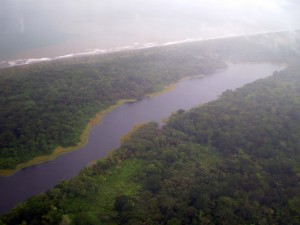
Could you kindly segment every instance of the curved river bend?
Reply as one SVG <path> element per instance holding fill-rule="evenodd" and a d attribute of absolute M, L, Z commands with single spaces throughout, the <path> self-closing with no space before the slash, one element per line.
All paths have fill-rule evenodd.
<path fill-rule="evenodd" d="M 177 85 L 176 89 L 171 92 L 151 98 L 146 98 L 137 102 L 124 104 L 106 115 L 103 119 L 102 123 L 93 127 L 90 134 L 88 142 L 85 146 L 77 150 L 61 156 L 54 160 L 26 168 L 9 177 L 0 177 L 0 213 L 3 214 L 20 202 L 35 194 L 48 190 L 58 183 L 63 179 L 69 179 L 75 176 L 84 167 L 93 160 L 105 157 L 110 149 L 118 148 L 120 144 L 120 138 L 130 130 L 134 125 L 151 121 L 161 122 L 162 119 L 167 117 L 179 109 L 183 109 L 187 110 L 200 104 L 214 100 L 223 92 L 228 89 L 234 89 L 240 87 L 257 79 L 269 76 L 276 70 L 282 70 L 283 66 L 266 63 L 261 64 L 229 64 L 228 69 L 202 78 L 196 78 L 182 81 Z"/>

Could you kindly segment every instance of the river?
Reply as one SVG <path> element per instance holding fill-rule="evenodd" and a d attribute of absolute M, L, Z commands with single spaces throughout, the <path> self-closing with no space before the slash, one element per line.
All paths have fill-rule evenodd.
<path fill-rule="evenodd" d="M 119 147 L 120 143 L 120 138 L 130 130 L 136 124 L 154 121 L 160 122 L 179 109 L 188 109 L 213 100 L 222 94 L 226 89 L 235 89 L 260 78 L 270 76 L 274 71 L 284 69 L 282 65 L 263 63 L 257 64 L 249 63 L 247 64 L 230 64 L 226 70 L 203 77 L 195 78 L 181 81 L 173 91 L 160 95 L 143 99 L 133 103 L 127 103 L 106 114 L 101 124 L 94 126 L 91 131 L 88 142 L 85 146 L 77 150 L 61 156 L 54 160 L 46 162 L 23 169 L 9 177 L 0 177 L 0 213 L 2 214 L 8 211 L 12 208 L 19 202 L 23 201 L 29 197 L 38 193 L 43 192 L 51 188 L 64 179 L 69 179 L 73 177 L 83 168 L 92 161 L 107 156 L 108 151 Z"/>

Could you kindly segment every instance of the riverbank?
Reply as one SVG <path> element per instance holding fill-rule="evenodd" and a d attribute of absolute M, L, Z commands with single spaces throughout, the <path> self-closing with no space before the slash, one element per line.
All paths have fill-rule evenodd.
<path fill-rule="evenodd" d="M 59 146 L 49 155 L 44 155 L 36 157 L 31 160 L 17 165 L 15 169 L 4 170 L 0 170 L 0 177 L 6 177 L 12 175 L 18 171 L 31 166 L 53 160 L 62 155 L 75 150 L 79 149 L 87 144 L 91 128 L 95 125 L 101 123 L 104 116 L 108 113 L 112 111 L 116 108 L 128 102 L 134 102 L 138 100 L 134 99 L 126 99 L 124 100 L 119 100 L 116 104 L 111 106 L 106 109 L 101 111 L 95 115 L 95 117 L 90 120 L 83 132 L 80 138 L 80 142 L 73 146 L 68 147 L 64 148 Z M 177 81 L 166 86 L 159 91 L 145 95 L 146 98 L 151 98 L 168 93 L 176 89 L 177 85 L 181 82 L 186 80 L 200 78 L 205 77 L 205 75 L 201 74 L 194 76 L 187 76 L 182 78 Z M 221 72 L 226 70 L 226 69 L 217 70 L 213 74 Z M 256 62 L 252 64 L 257 64 Z"/>
<path fill-rule="evenodd" d="M 80 137 L 80 142 L 73 146 L 65 147 L 58 146 L 53 152 L 52 154 L 48 155 L 44 155 L 36 157 L 31 160 L 17 165 L 15 169 L 5 170 L 0 170 L 0 176 L 10 176 L 17 172 L 18 171 L 25 168 L 48 161 L 53 160 L 58 157 L 62 155 L 80 148 L 84 146 L 88 142 L 88 138 L 92 127 L 98 124 L 100 124 L 104 116 L 108 113 L 112 111 L 116 108 L 128 102 L 132 102 L 137 101 L 134 99 L 123 99 L 125 100 L 120 100 L 114 105 L 108 107 L 108 108 L 101 111 L 96 114 L 95 117 L 90 120 Z"/>
<path fill-rule="evenodd" d="M 91 118 L 89 122 L 80 137 L 80 142 L 73 146 L 65 147 L 58 146 L 50 155 L 44 155 L 38 156 L 26 162 L 18 164 L 15 169 L 0 170 L 0 177 L 6 177 L 10 176 L 19 171 L 25 168 L 38 164 L 53 160 L 62 155 L 78 149 L 86 145 L 88 141 L 89 135 L 92 127 L 101 123 L 104 116 L 108 113 L 112 111 L 116 108 L 126 103 L 133 102 L 137 99 L 124 99 L 119 101 L 115 104 L 108 107 L 108 108 L 101 111 L 96 114 L 95 117 Z M 146 97 L 153 97 L 168 93 L 176 89 L 178 83 L 184 80 L 192 78 L 190 77 L 186 77 L 181 79 L 176 82 L 166 86 L 160 91 L 152 93 L 146 95 Z M 132 131 L 127 134 L 126 133 L 122 139 L 121 137 L 121 142 L 131 135 Z M 139 127 L 141 126 L 136 125 Z"/>
<path fill-rule="evenodd" d="M 127 133 L 121 137 L 120 142 L 122 144 L 126 141 L 130 139 L 133 134 L 140 128 L 144 126 L 146 124 L 140 123 L 142 124 L 138 124 L 132 127 L 132 129 Z"/>
<path fill-rule="evenodd" d="M 206 75 L 197 75 L 193 76 L 187 76 L 180 79 L 174 83 L 168 85 L 163 88 L 163 90 L 149 94 L 148 94 L 145 96 L 150 98 L 158 96 L 164 94 L 168 93 L 176 89 L 177 85 L 181 82 L 185 81 L 186 80 L 200 78 L 204 77 Z M 218 72 L 220 71 L 215 71 L 213 74 L 217 72 Z"/>
<path fill-rule="evenodd" d="M 77 150 L 61 156 L 53 160 L 21 170 L 12 176 L 6 177 L 0 177 L 0 214 L 6 213 L 20 202 L 36 194 L 45 192 L 59 183 L 63 180 L 68 180 L 76 176 L 79 172 L 93 161 L 99 159 L 109 157 L 110 150 L 117 149 L 120 145 L 120 139 L 136 125 L 144 123 L 153 122 L 159 123 L 165 118 L 169 117 L 172 113 L 182 109 L 186 111 L 194 107 L 217 99 L 222 93 L 228 89 L 233 90 L 253 81 L 271 75 L 275 70 L 279 71 L 281 67 L 268 64 L 264 65 L 260 64 L 256 65 L 244 64 L 230 64 L 226 71 L 220 73 L 208 75 L 203 78 L 184 81 L 178 84 L 176 89 L 169 93 L 152 98 L 144 98 L 133 103 L 124 104 L 107 114 L 103 119 L 101 125 L 94 126 L 91 130 L 87 144 L 83 147 Z M 160 91 L 164 88 L 161 86 Z"/>

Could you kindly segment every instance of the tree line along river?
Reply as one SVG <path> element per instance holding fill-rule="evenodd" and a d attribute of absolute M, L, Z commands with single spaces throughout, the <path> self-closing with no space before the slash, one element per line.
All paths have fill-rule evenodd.
<path fill-rule="evenodd" d="M 226 70 L 203 77 L 199 77 L 181 81 L 174 90 L 164 94 L 146 98 L 132 103 L 125 103 L 114 110 L 106 114 L 101 124 L 94 126 L 91 130 L 87 145 L 79 149 L 61 156 L 51 161 L 46 162 L 23 169 L 8 177 L 0 177 L 0 213 L 2 214 L 8 211 L 18 203 L 25 200 L 29 197 L 38 193 L 43 192 L 51 188 L 64 179 L 69 179 L 75 176 L 78 172 L 92 161 L 101 158 L 106 157 L 108 152 L 113 149 L 118 148 L 120 144 L 120 138 L 132 129 L 133 125 L 155 121 L 161 123 L 162 119 L 167 118 L 171 113 L 181 109 L 187 110 L 215 99 L 228 89 L 235 89 L 258 79 L 272 75 L 274 71 L 283 69 L 282 65 L 267 63 L 250 63 L 246 64 L 230 64 Z"/>

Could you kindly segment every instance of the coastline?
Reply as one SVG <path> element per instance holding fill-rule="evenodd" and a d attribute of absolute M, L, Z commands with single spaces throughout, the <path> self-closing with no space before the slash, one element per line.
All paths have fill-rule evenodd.
<path fill-rule="evenodd" d="M 62 155 L 78 149 L 82 147 L 87 144 L 90 132 L 92 127 L 98 124 L 101 124 L 103 117 L 108 113 L 112 111 L 116 108 L 124 104 L 137 101 L 136 99 L 121 99 L 123 100 L 118 100 L 116 104 L 112 105 L 105 109 L 97 113 L 94 117 L 90 119 L 89 123 L 87 124 L 80 137 L 80 142 L 73 146 L 65 147 L 57 146 L 50 155 L 44 155 L 38 156 L 26 162 L 18 164 L 15 169 L 0 169 L 0 177 L 8 177 L 21 170 L 28 167 L 49 161 L 53 160 Z M 174 90 L 177 86 L 177 84 L 184 80 L 192 78 L 189 76 L 180 79 L 174 83 L 164 86 L 163 90 L 144 95 L 151 98 L 160 95 L 165 94 Z M 130 137 L 133 132 L 141 126 L 139 124 L 134 126 L 131 130 L 122 137 L 120 141 L 121 142 Z M 198 77 L 197 76 L 192 77 Z M 203 75 L 198 75 L 201 76 Z"/>
<path fill-rule="evenodd" d="M 216 40 L 229 38 L 242 37 L 246 34 L 232 34 L 230 35 L 224 35 L 208 37 L 189 38 L 178 40 L 163 42 L 155 43 L 151 42 L 137 43 L 127 44 L 123 46 L 118 47 L 104 48 L 98 47 L 90 49 L 84 49 L 72 52 L 73 51 L 67 51 L 58 55 L 38 54 L 33 57 L 25 56 L 20 53 L 14 57 L 10 58 L 4 58 L 0 60 L 0 68 L 8 68 L 17 66 L 28 65 L 37 63 L 53 61 L 78 57 L 87 56 L 100 55 L 119 52 L 127 51 L 140 50 L 157 47 L 163 47 L 173 45 L 178 45 L 188 43 L 192 43 L 206 41 Z M 250 37 L 256 35 L 274 33 L 283 32 L 287 32 L 284 30 L 275 31 L 257 32 L 251 34 L 245 35 Z M 34 51 L 38 51 L 38 48 L 31 50 Z M 49 52 L 49 48 L 48 50 L 45 52 Z"/>

